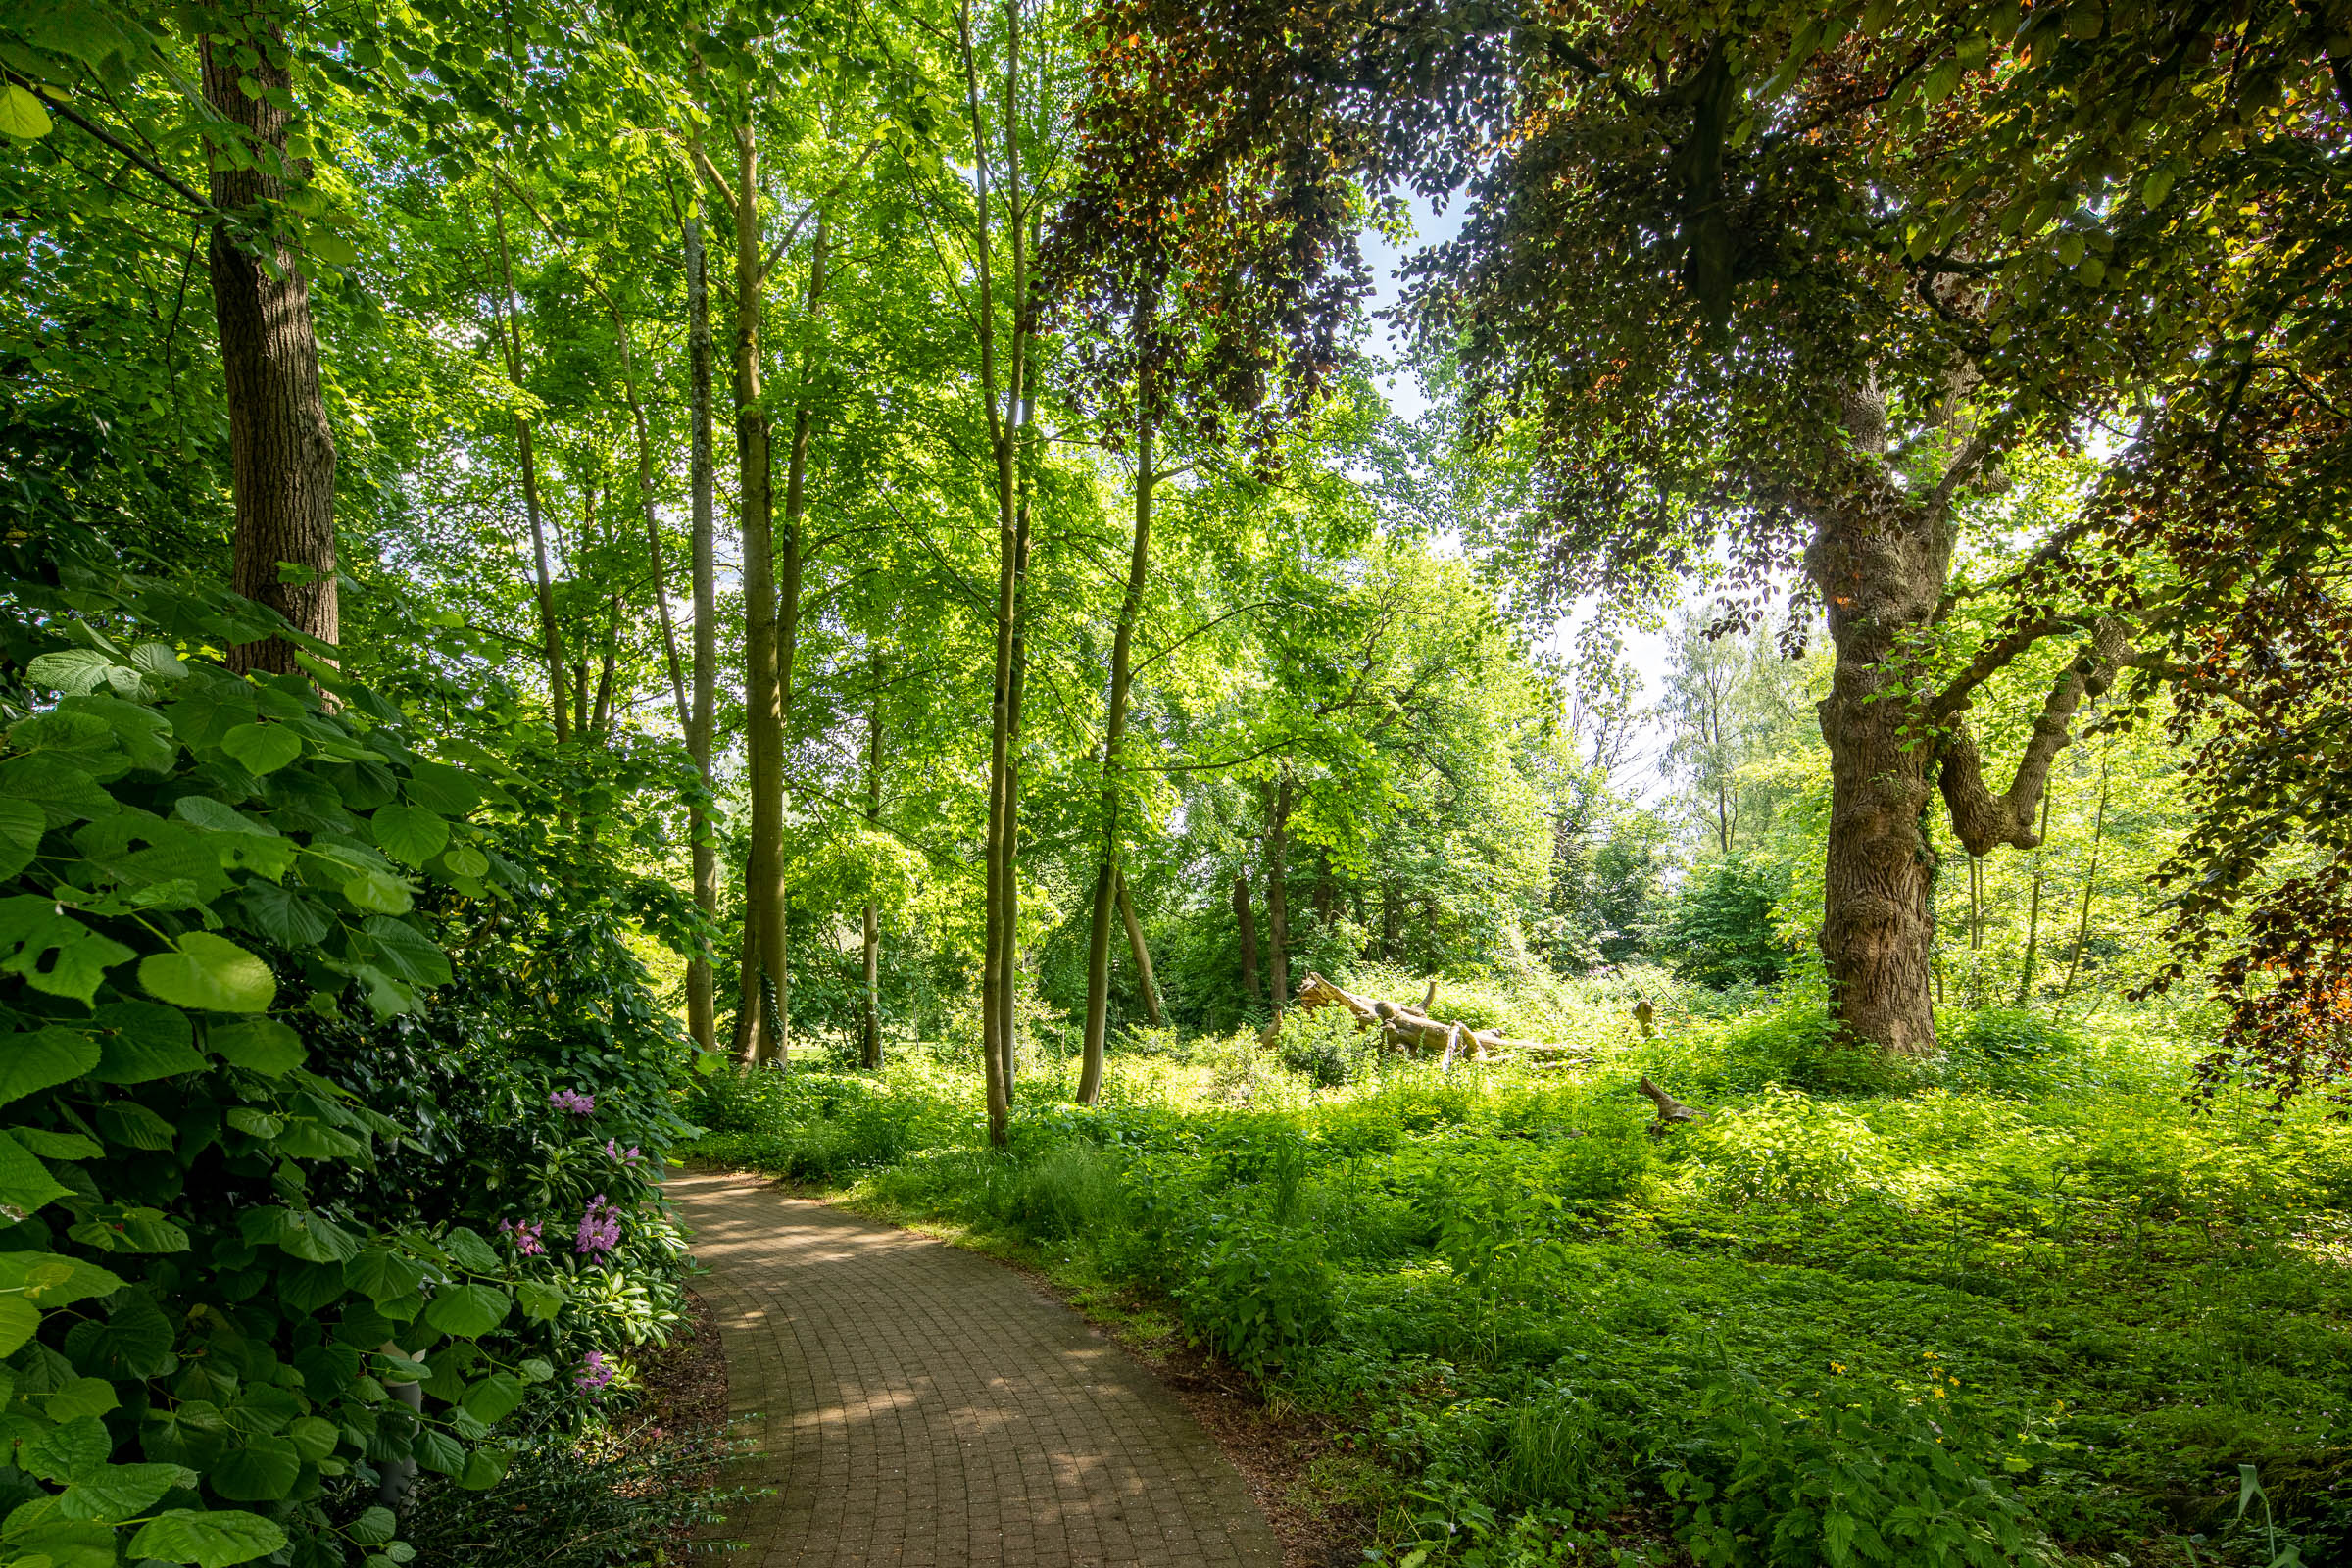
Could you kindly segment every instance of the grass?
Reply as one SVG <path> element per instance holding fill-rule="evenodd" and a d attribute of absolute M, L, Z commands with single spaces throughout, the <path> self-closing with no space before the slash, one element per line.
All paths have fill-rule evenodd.
<path fill-rule="evenodd" d="M 808 1074 L 712 1083 L 706 1153 L 837 1188 L 870 1210 L 956 1229 L 1044 1267 L 1084 1298 L 1154 1315 L 1253 1372 L 1273 1396 L 1353 1427 L 1385 1463 L 1383 1554 L 1415 1565 L 1694 1560 L 1712 1563 L 2273 1563 L 2259 1506 L 2240 1519 L 2241 1466 L 2253 1466 L 2279 1533 L 2311 1564 L 2352 1557 L 2352 1466 L 2347 1466 L 2352 1131 L 2303 1111 L 2279 1121 L 2231 1097 L 2200 1114 L 2182 1101 L 2194 1049 L 2136 1020 L 2072 1032 L 2027 1014 L 1952 1015 L 1945 1060 L 1902 1075 L 1834 1050 L 1817 1013 L 1666 1008 L 1657 1040 L 1628 1041 L 1603 996 L 1553 1026 L 1594 1042 L 1595 1059 L 1572 1075 L 1471 1065 L 1446 1076 L 1304 1031 L 1270 1054 L 1241 1036 L 1114 1054 L 1102 1107 L 1067 1105 L 1073 1063 L 1040 1062 L 1024 1073 L 1009 1151 L 986 1150 L 976 1071 L 907 1052 L 878 1078 Z M 1633 1083 L 1646 1072 L 1708 1113 L 1661 1138 Z"/>

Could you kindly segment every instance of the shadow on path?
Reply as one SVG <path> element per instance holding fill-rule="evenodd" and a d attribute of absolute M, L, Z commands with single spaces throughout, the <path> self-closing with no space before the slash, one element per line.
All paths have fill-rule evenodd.
<path fill-rule="evenodd" d="M 727 1172 L 673 1175 L 665 1186 L 710 1277 L 697 1285 L 721 1328 L 734 1412 L 761 1454 L 736 1479 L 776 1492 L 739 1506 L 724 1529 L 754 1544 L 728 1560 L 739 1568 L 860 1564 L 1086 1568 L 1110 1564 L 1279 1568 L 1281 1551 L 1240 1476 L 1171 1394 L 1118 1347 L 1016 1273 L 941 1243 L 783 1194 L 760 1178 Z"/>

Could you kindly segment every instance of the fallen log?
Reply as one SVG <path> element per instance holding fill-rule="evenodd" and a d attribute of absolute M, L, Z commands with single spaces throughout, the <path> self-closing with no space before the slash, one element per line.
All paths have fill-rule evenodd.
<path fill-rule="evenodd" d="M 1420 1006 L 1362 996 L 1348 991 L 1312 970 L 1302 978 L 1296 995 L 1296 1004 L 1303 1010 L 1338 1005 L 1353 1017 L 1359 1028 L 1380 1028 L 1385 1044 L 1413 1054 L 1438 1054 L 1446 1069 L 1462 1054 L 1484 1061 L 1500 1053 L 1515 1052 L 1548 1055 L 1583 1054 L 1584 1048 L 1568 1044 L 1513 1039 L 1494 1029 L 1475 1030 L 1457 1020 L 1439 1021 L 1428 1015 L 1427 1008 L 1435 1004 L 1437 983 L 1433 978 Z"/>
<path fill-rule="evenodd" d="M 1699 1119 L 1702 1114 L 1693 1107 L 1678 1100 L 1644 1075 L 1638 1085 L 1640 1092 L 1650 1099 L 1656 1106 L 1657 1119 L 1649 1128 L 1653 1135 L 1662 1135 L 1676 1124 Z"/>

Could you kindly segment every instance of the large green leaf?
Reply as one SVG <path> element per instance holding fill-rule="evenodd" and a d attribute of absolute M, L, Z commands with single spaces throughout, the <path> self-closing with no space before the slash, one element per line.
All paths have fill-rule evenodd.
<path fill-rule="evenodd" d="M 48 821 L 37 803 L 16 798 L 0 798 L 0 878 L 13 878 L 24 869 L 36 856 Z"/>
<path fill-rule="evenodd" d="M 373 945 L 379 964 L 400 979 L 418 985 L 444 985 L 452 979 L 452 969 L 446 954 L 436 942 L 413 925 L 389 916 L 379 915 L 367 918 L 361 928 Z"/>
<path fill-rule="evenodd" d="M 425 1308 L 425 1320 L 429 1326 L 458 1338 L 474 1339 L 496 1328 L 507 1316 L 511 1303 L 506 1292 L 487 1285 L 443 1286 Z"/>
<path fill-rule="evenodd" d="M 92 930 L 65 912 L 53 901 L 33 895 L 0 900 L 0 971 L 22 975 L 34 989 L 90 1003 L 107 970 L 134 956 L 134 951 Z"/>
<path fill-rule="evenodd" d="M 173 803 L 173 814 L 202 830 L 269 838 L 280 837 L 279 831 L 268 823 L 239 811 L 233 807 L 208 796 L 186 796 Z"/>
<path fill-rule="evenodd" d="M 140 1379 L 157 1376 L 172 1363 L 173 1331 L 172 1322 L 141 1288 L 120 1295 L 104 1320 L 87 1320 L 74 1326 L 67 1341 L 69 1354 L 97 1373 L 114 1378 Z"/>
<path fill-rule="evenodd" d="M 61 826 L 71 821 L 113 815 L 120 808 L 115 799 L 87 771 L 54 756 L 35 753 L 0 763 L 0 797 L 24 801 L 41 808 L 50 826 Z"/>
<path fill-rule="evenodd" d="M 371 869 L 360 871 L 342 883 L 341 890 L 345 898 L 359 909 L 386 915 L 404 915 L 413 906 L 413 890 L 403 878 Z"/>
<path fill-rule="evenodd" d="M 525 1317 L 532 1321 L 543 1322 L 552 1321 L 559 1313 L 566 1297 L 560 1287 L 543 1281 L 524 1280 L 517 1282 L 516 1291 Z"/>
<path fill-rule="evenodd" d="M 236 726 L 223 735 L 220 742 L 222 751 L 257 777 L 278 770 L 296 760 L 301 754 L 302 742 L 298 732 L 285 724 L 255 722 Z"/>
<path fill-rule="evenodd" d="M 183 1006 L 229 1012 L 264 1012 L 275 999 L 276 981 L 259 957 L 223 938 L 199 930 L 182 935 L 176 952 L 149 956 L 139 966 L 139 982 L 153 996 Z"/>
<path fill-rule="evenodd" d="M 414 765 L 407 787 L 410 798 L 418 805 L 444 817 L 464 817 L 481 800 L 482 790 L 477 780 L 460 768 L 439 762 L 421 761 Z"/>
<path fill-rule="evenodd" d="M 465 1464 L 465 1449 L 452 1436 L 433 1427 L 426 1427 L 417 1431 L 413 1441 L 414 1455 L 418 1465 L 426 1469 L 453 1476 L 460 1474 Z"/>
<path fill-rule="evenodd" d="M 60 1198 L 67 1196 L 70 1190 L 58 1182 L 41 1161 L 8 1134 L 0 1132 L 0 1203 L 20 1213 L 28 1215 Z"/>
<path fill-rule="evenodd" d="M 318 1416 L 306 1415 L 294 1420 L 288 1427 L 285 1435 L 294 1445 L 303 1459 L 314 1462 L 327 1458 L 334 1452 L 340 1442 L 340 1431 L 333 1422 Z"/>
<path fill-rule="evenodd" d="M 238 900 L 251 928 L 282 948 L 299 949 L 314 947 L 323 942 L 335 929 L 334 918 L 315 901 L 295 891 L 266 882 L 248 884 Z"/>
<path fill-rule="evenodd" d="M 275 1018 L 250 1017 L 212 1025 L 207 1031 L 207 1048 L 235 1065 L 270 1077 L 280 1076 L 302 1064 L 308 1054 L 301 1035 L 289 1025 Z"/>
<path fill-rule="evenodd" d="M 100 1107 L 97 1118 L 100 1130 L 109 1142 L 119 1146 L 150 1152 L 161 1152 L 172 1149 L 176 1139 L 175 1129 L 158 1113 L 146 1106 L 130 1101 L 117 1101 Z"/>
<path fill-rule="evenodd" d="M 460 1402 L 467 1412 L 486 1424 L 494 1424 L 515 1409 L 524 1398 L 524 1385 L 512 1374 L 501 1371 L 492 1373 L 466 1387 Z"/>
<path fill-rule="evenodd" d="M 452 1261 L 466 1271 L 479 1274 L 494 1274 L 502 1271 L 503 1265 L 496 1250 L 474 1230 L 461 1226 L 453 1228 L 440 1238 L 440 1245 Z"/>
<path fill-rule="evenodd" d="M 56 1483 L 69 1483 L 82 1474 L 95 1474 L 112 1456 L 114 1443 L 104 1423 L 96 1416 L 83 1416 L 43 1431 L 19 1446 L 21 1465 L 38 1477 Z"/>
<path fill-rule="evenodd" d="M 238 1511 L 172 1509 L 144 1525 L 132 1540 L 128 1550 L 133 1558 L 149 1558 L 172 1563 L 194 1564 L 198 1568 L 229 1568 L 275 1552 L 286 1544 L 285 1533 L 277 1524 L 254 1514 Z"/>
<path fill-rule="evenodd" d="M 0 1037 L 0 1104 L 12 1102 L 32 1093 L 87 1074 L 101 1059 L 100 1044 L 84 1035 L 52 1025 L 27 1033 Z"/>
<path fill-rule="evenodd" d="M 422 1263 L 387 1247 L 377 1246 L 365 1249 L 345 1266 L 345 1281 L 349 1288 L 378 1302 L 415 1294 L 425 1281 L 427 1272 Z"/>
<path fill-rule="evenodd" d="M 293 1441 L 282 1437 L 257 1437 L 243 1447 L 225 1454 L 211 1467 L 207 1479 L 219 1494 L 232 1501 L 267 1502 L 282 1500 L 291 1493 L 301 1473 L 302 1457 Z"/>
<path fill-rule="evenodd" d="M 110 683 L 109 671 L 120 667 L 111 657 L 94 649 L 72 648 L 39 655 L 28 662 L 26 672 L 31 679 L 68 695 L 77 695 L 105 689 Z"/>
<path fill-rule="evenodd" d="M 499 1447 L 479 1447 L 468 1453 L 466 1465 L 459 1478 L 459 1485 L 468 1491 L 489 1491 L 505 1478 L 512 1456 L 512 1450 Z"/>
<path fill-rule="evenodd" d="M 109 1296 L 125 1283 L 109 1269 L 64 1254 L 42 1251 L 0 1252 L 0 1290 L 23 1293 L 23 1298 L 45 1307 L 55 1307 L 89 1298 Z"/>
<path fill-rule="evenodd" d="M 103 1058 L 90 1076 L 103 1083 L 133 1084 L 203 1069 L 206 1059 L 194 1049 L 192 1021 L 179 1007 L 134 1001 L 108 1004 L 97 1009 L 96 1026 Z"/>
<path fill-rule="evenodd" d="M 74 1480 L 58 1503 L 60 1513 L 70 1518 L 126 1521 L 144 1512 L 174 1487 L 194 1487 L 199 1479 L 195 1472 L 175 1463 L 105 1465 Z"/>
<path fill-rule="evenodd" d="M 12 1354 L 29 1339 L 39 1326 L 40 1311 L 21 1296 L 0 1296 L 0 1354 Z"/>
<path fill-rule="evenodd" d="M 316 1213 L 281 1209 L 269 1237 L 291 1255 L 313 1262 L 347 1261 L 359 1251 L 359 1242 L 350 1234 Z"/>
<path fill-rule="evenodd" d="M 369 821 L 377 844 L 393 858 L 418 868 L 442 851 L 449 841 L 449 824 L 439 815 L 418 806 L 390 805 L 377 808 Z"/>

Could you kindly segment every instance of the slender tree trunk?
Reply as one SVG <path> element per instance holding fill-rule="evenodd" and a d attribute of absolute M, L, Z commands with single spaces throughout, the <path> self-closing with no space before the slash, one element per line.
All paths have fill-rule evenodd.
<path fill-rule="evenodd" d="M 234 523 L 231 587 L 248 599 L 278 612 L 295 630 L 329 644 L 339 641 L 334 488 L 337 451 L 320 393 L 315 329 L 301 259 L 281 243 L 266 261 L 241 247 L 223 222 L 211 229 L 208 253 L 229 419 Z M 307 160 L 286 160 L 291 82 L 278 16 L 264 0 L 233 0 L 206 17 L 201 48 L 202 88 L 209 105 L 239 130 L 244 158 L 227 151 L 225 141 L 209 149 L 211 202 L 224 212 L 243 214 L 281 200 L 310 174 Z M 273 637 L 230 648 L 229 664 L 239 671 L 295 672 L 294 645 Z M 280 582 L 279 563 L 297 567 L 300 581 Z M 248 47 L 259 56 L 249 66 L 238 57 Z"/>
<path fill-rule="evenodd" d="M 1126 931 L 1135 971 L 1150 1024 L 1155 1028 L 1164 1026 L 1164 1013 L 1147 939 L 1136 912 L 1122 867 L 1117 878 L 1116 896 L 1119 912 Z"/>
<path fill-rule="evenodd" d="M 2101 760 L 2100 793 L 2094 816 L 2094 829 L 2080 913 L 2077 938 L 2059 997 L 2059 1004 L 2062 1008 L 2073 991 L 2087 939 L 2090 912 L 2103 836 L 2104 813 L 2108 803 L 2109 773 L 2107 761 Z"/>
<path fill-rule="evenodd" d="M 862 936 L 863 1012 L 861 1023 L 860 1064 L 868 1070 L 878 1070 L 883 1064 L 883 1046 L 880 1019 L 878 974 L 879 939 L 878 908 L 871 892 L 863 907 Z M 882 760 L 881 706 L 884 683 L 884 660 L 879 644 L 869 642 L 869 673 L 870 685 L 866 767 L 866 819 L 870 830 L 877 830 L 881 815 Z"/>
<path fill-rule="evenodd" d="M 1146 358 L 1139 372 L 1136 473 L 1130 569 L 1114 632 L 1102 771 L 1101 804 L 1103 838 L 1096 876 L 1089 944 L 1088 992 L 1082 1075 L 1076 1098 L 1080 1103 L 1095 1103 L 1102 1084 L 1107 1017 L 1110 931 L 1119 874 L 1119 820 L 1121 753 L 1129 693 L 1132 639 L 1149 573 L 1153 470 L 1152 384 L 1146 330 L 1152 306 L 1138 306 L 1136 337 Z"/>
<path fill-rule="evenodd" d="M 1972 855 L 1969 858 L 1969 948 L 1972 953 L 1981 951 L 1983 943 L 1982 859 Z"/>
<path fill-rule="evenodd" d="M 771 427 L 761 405 L 761 333 L 764 297 L 757 145 L 747 104 L 735 130 L 737 161 L 734 214 L 737 245 L 734 365 L 747 649 L 746 695 L 751 812 L 747 882 L 747 934 L 756 933 L 756 947 L 748 951 L 742 993 L 755 1021 L 767 1015 L 761 1004 L 769 978 L 781 972 L 786 956 L 785 888 L 782 860 L 782 715 L 774 558 Z M 787 1041 L 755 1034 L 747 1043 L 755 1060 L 786 1059 Z"/>
<path fill-rule="evenodd" d="M 1011 650 L 1004 832 L 1001 854 L 1004 868 L 1003 891 L 1005 914 L 1000 957 L 1000 1044 L 1008 1103 L 1015 1083 L 1018 1040 L 1016 1004 L 1019 979 L 1019 920 L 1020 895 L 1018 873 L 1020 752 L 1025 685 L 1027 568 L 1031 542 L 1029 505 L 1025 498 L 1017 508 L 1015 538 L 1015 605 Z"/>
<path fill-rule="evenodd" d="M 1328 928 L 1331 922 L 1335 892 L 1327 849 L 1319 846 L 1317 850 L 1316 879 L 1312 899 L 1312 906 L 1319 928 Z"/>
<path fill-rule="evenodd" d="M 1236 871 L 1232 886 L 1232 898 L 1240 946 L 1243 988 L 1252 1003 L 1263 1001 L 1253 905 L 1249 878 L 1245 871 Z"/>
<path fill-rule="evenodd" d="M 1380 956 L 1387 961 L 1396 961 L 1399 955 L 1402 915 L 1402 900 L 1399 888 L 1393 880 L 1383 883 Z"/>
<path fill-rule="evenodd" d="M 779 555 L 781 581 L 776 616 L 777 677 L 775 787 L 778 795 L 779 861 L 780 858 L 783 727 L 793 703 L 798 622 L 802 605 L 805 563 L 803 524 L 806 513 L 806 465 L 812 417 L 809 365 L 805 354 L 798 376 L 793 435 L 788 458 L 784 524 Z M 790 959 L 788 927 L 767 956 L 766 971 L 771 989 L 779 1054 L 788 1050 L 790 1041 Z M 812 318 L 821 311 L 825 295 L 828 234 L 827 214 L 819 209 L 812 243 L 808 307 Z M 781 891 L 777 907 L 788 920 L 789 891 Z"/>
<path fill-rule="evenodd" d="M 610 739 L 616 669 L 619 621 L 619 601 L 617 595 L 609 596 L 607 625 L 588 729 L 590 740 L 600 744 L 608 743 Z"/>
<path fill-rule="evenodd" d="M 731 1052 L 749 1065 L 773 1057 L 772 1035 L 767 1027 L 760 956 L 761 951 L 760 916 L 759 906 L 746 902 L 739 955 L 737 1006 Z"/>
<path fill-rule="evenodd" d="M 2029 935 L 2021 968 L 2021 976 L 2016 1004 L 2021 1009 L 2029 1004 L 2037 956 L 2038 919 L 2045 875 L 2045 849 L 2035 849 L 2029 908 Z M 2045 847 L 2053 790 L 2044 786 L 2039 833 Z"/>
<path fill-rule="evenodd" d="M 1266 854 L 1269 974 L 1272 1004 L 1279 1013 L 1291 1000 L 1288 985 L 1287 858 L 1287 821 L 1292 806 L 1293 785 L 1287 776 L 1269 792 L 1272 805 L 1267 823 Z"/>
<path fill-rule="evenodd" d="M 538 489 L 532 422 L 526 416 L 516 415 L 516 439 L 526 517 L 534 549 L 534 595 L 540 622 L 543 655 L 548 670 L 551 713 L 556 741 L 561 746 L 571 739 L 570 715 L 567 710 L 564 649 L 553 600 L 552 577 L 544 518 Z M 506 329 L 500 337 L 511 385 L 521 390 L 524 360 L 509 242 L 503 219 L 503 196 L 495 179 L 491 186 L 494 221 L 501 267 L 501 293 L 494 307 L 494 327 L 503 310 Z"/>
<path fill-rule="evenodd" d="M 717 662 L 715 617 L 714 469 L 712 447 L 712 346 L 709 311 L 708 272 L 698 185 L 686 209 L 685 231 L 689 322 L 691 561 L 693 602 L 693 685 L 685 737 L 707 797 L 710 783 Z M 716 921 L 719 899 L 718 860 L 707 806 L 699 799 L 688 808 L 694 897 L 707 921 Z M 689 1029 L 705 1052 L 717 1049 L 713 964 L 700 956 L 690 960 L 687 975 Z"/>

